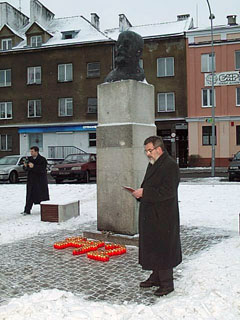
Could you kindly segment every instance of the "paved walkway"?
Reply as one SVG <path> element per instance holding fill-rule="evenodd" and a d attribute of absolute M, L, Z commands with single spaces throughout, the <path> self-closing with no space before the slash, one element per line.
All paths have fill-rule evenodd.
<path fill-rule="evenodd" d="M 14 297 L 18 297 L 26 293 L 31 294 L 40 290 L 58 288 L 56 289 L 69 291 L 75 294 L 81 294 L 87 299 L 98 301 L 106 300 L 113 303 L 133 302 L 148 305 L 154 304 L 157 298 L 153 296 L 154 289 L 150 290 L 139 289 L 139 282 L 145 280 L 148 276 L 150 272 L 143 272 L 138 264 L 138 249 L 135 247 L 127 247 L 127 254 L 120 256 L 111 257 L 109 262 L 104 263 L 88 259 L 86 255 L 82 256 L 73 256 L 71 248 L 56 251 L 53 247 L 54 242 L 63 240 L 67 237 L 81 235 L 86 226 L 82 225 L 78 231 L 61 231 L 42 235 L 23 240 L 13 243 L 0 246 L 0 304 L 3 303 Z M 200 228 L 190 228 L 181 226 L 181 234 L 184 259 L 188 259 L 200 251 L 208 248 L 227 238 L 232 236 L 231 232 L 222 231 L 218 229 Z M 183 266 L 181 265 L 176 268 L 174 275 L 175 278 L 180 277 Z M 93 224 L 89 226 L 92 231 L 96 229 L 96 225 Z"/>

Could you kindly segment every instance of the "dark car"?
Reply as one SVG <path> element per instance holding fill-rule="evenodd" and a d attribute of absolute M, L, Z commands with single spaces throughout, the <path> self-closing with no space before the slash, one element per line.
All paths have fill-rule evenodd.
<path fill-rule="evenodd" d="M 236 178 L 240 179 L 240 151 L 235 154 L 235 155 L 232 159 L 228 159 L 231 161 L 228 167 L 228 171 L 229 181 L 233 181 Z"/>
<path fill-rule="evenodd" d="M 71 154 L 66 157 L 62 163 L 54 165 L 51 170 L 50 175 L 55 179 L 56 183 L 60 183 L 64 180 L 73 180 L 84 181 L 88 183 L 92 177 L 96 178 L 96 154 L 90 153 L 86 153 L 82 154 Z"/>
<path fill-rule="evenodd" d="M 8 181 L 11 183 L 16 183 L 27 179 L 27 173 L 23 168 L 23 164 L 26 159 L 26 156 L 20 155 L 10 155 L 12 156 L 7 156 L 0 158 L 0 181 Z"/>

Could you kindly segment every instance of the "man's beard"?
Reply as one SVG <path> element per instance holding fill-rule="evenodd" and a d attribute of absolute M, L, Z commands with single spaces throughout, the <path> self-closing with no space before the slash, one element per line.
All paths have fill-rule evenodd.
<path fill-rule="evenodd" d="M 153 165 L 155 162 L 155 160 L 153 158 L 149 158 L 149 162 Z"/>

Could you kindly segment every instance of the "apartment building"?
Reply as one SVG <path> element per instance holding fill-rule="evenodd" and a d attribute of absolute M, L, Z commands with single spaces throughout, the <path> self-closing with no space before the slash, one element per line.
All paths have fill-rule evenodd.
<path fill-rule="evenodd" d="M 216 137 L 215 148 L 216 166 L 227 166 L 229 162 L 229 157 L 232 157 L 236 152 L 240 150 L 240 27 L 237 23 L 235 14 L 227 17 L 227 24 L 220 26 L 214 26 L 213 31 L 213 42 L 214 46 L 213 67 L 212 63 L 211 32 L 210 28 L 191 30 L 187 32 L 188 43 L 187 56 L 187 76 L 188 98 L 188 118 L 187 116 L 189 139 L 189 156 L 193 165 L 204 166 L 211 166 L 212 146 L 212 66 L 214 71 L 214 94 L 215 118 L 215 131 Z"/>

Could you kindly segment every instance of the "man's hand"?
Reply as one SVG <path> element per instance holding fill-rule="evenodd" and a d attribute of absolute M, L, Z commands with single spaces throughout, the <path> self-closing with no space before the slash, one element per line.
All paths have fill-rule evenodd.
<path fill-rule="evenodd" d="M 34 166 L 34 164 L 30 162 L 28 163 L 30 164 L 28 164 L 30 168 L 33 168 Z"/>
<path fill-rule="evenodd" d="M 143 188 L 138 188 L 140 189 L 136 189 L 132 194 L 136 199 L 138 199 L 142 197 L 143 193 Z"/>

